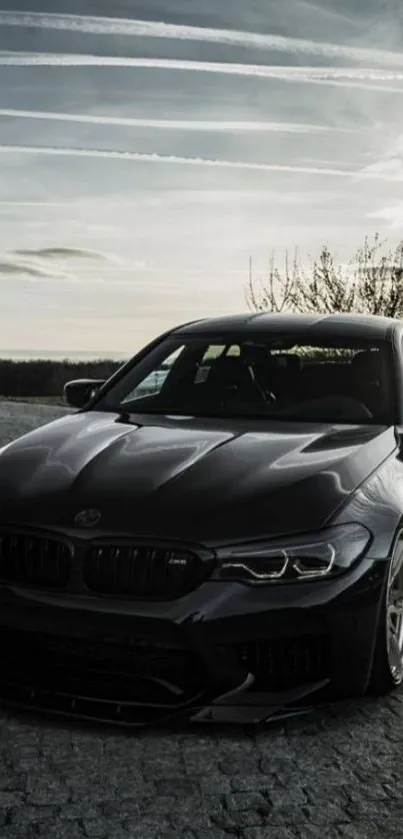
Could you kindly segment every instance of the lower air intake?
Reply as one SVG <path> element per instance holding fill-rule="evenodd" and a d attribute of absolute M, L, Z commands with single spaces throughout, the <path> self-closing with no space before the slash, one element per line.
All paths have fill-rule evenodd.
<path fill-rule="evenodd" d="M 129 644 L 121 644 L 60 637 L 31 632 L 0 630 L 0 653 L 2 665 L 0 671 L 0 701 L 22 708 L 58 715 L 121 725 L 143 724 L 175 715 L 201 694 L 205 678 L 204 672 L 194 652 L 177 642 L 155 642 L 132 638 Z"/>
<path fill-rule="evenodd" d="M 306 636 L 279 638 L 242 644 L 237 647 L 237 652 L 242 665 L 256 677 L 253 689 L 257 691 L 282 690 L 295 687 L 310 682 L 314 682 L 328 678 L 330 670 L 330 656 L 327 635 L 308 635 Z"/>

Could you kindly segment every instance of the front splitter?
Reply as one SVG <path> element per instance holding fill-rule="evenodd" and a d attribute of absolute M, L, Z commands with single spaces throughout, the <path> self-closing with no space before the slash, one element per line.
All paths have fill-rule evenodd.
<path fill-rule="evenodd" d="M 193 723 L 258 725 L 308 713 L 318 707 L 315 697 L 330 683 L 328 679 L 279 692 L 258 693 L 251 691 L 253 677 L 250 673 L 246 680 L 231 692 L 213 698 L 204 692 L 193 696 L 184 702 L 179 701 L 170 707 L 159 703 L 135 702 L 120 702 L 85 696 L 74 696 L 49 689 L 28 687 L 0 679 L 0 702 L 3 707 L 46 717 L 118 728 L 134 729 Z"/>

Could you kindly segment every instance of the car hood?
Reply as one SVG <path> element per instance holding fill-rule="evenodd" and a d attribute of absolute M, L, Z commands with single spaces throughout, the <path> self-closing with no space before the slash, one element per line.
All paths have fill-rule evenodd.
<path fill-rule="evenodd" d="M 89 411 L 70 415 L 33 431 L 6 447 L 0 457 L 0 516 L 2 521 L 75 531 L 74 518 L 82 509 L 95 508 L 102 514 L 99 525 L 81 533 L 87 537 L 112 532 L 176 539 L 209 544 L 312 530 L 321 527 L 340 507 L 366 478 L 396 448 L 393 429 L 358 426 L 340 426 L 285 423 L 157 417 L 132 417 L 131 422 L 125 421 L 117 414 Z"/>

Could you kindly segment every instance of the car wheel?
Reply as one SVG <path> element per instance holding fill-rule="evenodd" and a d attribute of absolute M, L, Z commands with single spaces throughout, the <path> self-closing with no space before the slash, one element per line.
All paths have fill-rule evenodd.
<path fill-rule="evenodd" d="M 403 682 L 403 542 L 402 533 L 396 542 L 390 563 L 383 593 L 372 669 L 369 686 L 369 692 L 378 695 L 385 694 L 397 687 Z"/>

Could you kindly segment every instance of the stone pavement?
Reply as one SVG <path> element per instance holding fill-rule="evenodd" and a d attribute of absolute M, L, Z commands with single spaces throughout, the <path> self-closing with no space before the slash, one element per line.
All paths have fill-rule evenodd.
<path fill-rule="evenodd" d="M 2 713 L 0 723 L 0 839 L 84 839 L 231 839 L 354 839 L 391 839 L 402 836 L 403 794 L 401 759 L 403 747 L 403 692 L 392 695 L 386 700 L 360 700 L 260 729 L 190 727 L 177 731 L 124 733 L 59 723 Z"/>

